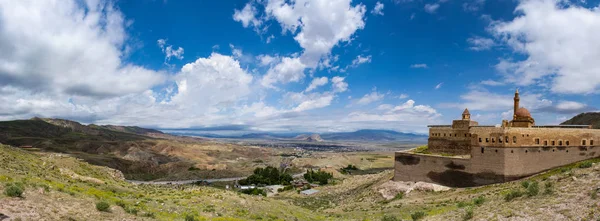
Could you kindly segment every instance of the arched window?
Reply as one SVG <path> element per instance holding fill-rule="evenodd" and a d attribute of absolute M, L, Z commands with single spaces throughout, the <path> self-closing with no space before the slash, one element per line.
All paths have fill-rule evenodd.
<path fill-rule="evenodd" d="M 594 140 L 590 140 L 590 146 L 593 146 L 594 144 Z"/>
<path fill-rule="evenodd" d="M 499 137 L 498 140 L 499 143 L 502 143 L 502 137 Z"/>
<path fill-rule="evenodd" d="M 508 143 L 509 143 L 509 137 L 507 136 L 505 136 L 505 142 Z"/>
<path fill-rule="evenodd" d="M 555 141 L 553 141 L 555 140 L 551 141 L 552 146 L 555 146 Z"/>
<path fill-rule="evenodd" d="M 569 141 L 567 141 L 569 140 L 565 141 L 566 146 L 569 146 Z"/>
<path fill-rule="evenodd" d="M 538 145 L 540 144 L 540 139 L 538 138 L 535 139 L 535 144 Z"/>
<path fill-rule="evenodd" d="M 479 142 L 482 142 L 482 138 L 479 138 Z"/>
<path fill-rule="evenodd" d="M 489 138 L 486 138 L 486 143 L 490 142 L 489 141 Z"/>
<path fill-rule="evenodd" d="M 492 143 L 495 143 L 495 138 L 492 138 Z"/>
<path fill-rule="evenodd" d="M 586 140 L 582 140 L 582 145 L 585 146 L 586 144 Z"/>
<path fill-rule="evenodd" d="M 562 146 L 563 144 L 562 140 L 559 140 L 559 146 Z"/>
<path fill-rule="evenodd" d="M 513 136 L 513 143 L 517 143 L 517 137 L 515 136 Z"/>
<path fill-rule="evenodd" d="M 547 146 L 548 145 L 548 141 L 546 139 L 544 142 L 544 146 Z"/>

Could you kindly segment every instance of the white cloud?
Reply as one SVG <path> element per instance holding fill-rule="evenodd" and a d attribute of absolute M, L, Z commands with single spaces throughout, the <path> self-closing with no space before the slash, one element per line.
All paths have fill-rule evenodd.
<path fill-rule="evenodd" d="M 426 12 L 431 14 L 436 13 L 436 12 L 440 6 L 440 4 L 436 3 L 432 4 L 426 4 L 424 7 L 424 8 Z"/>
<path fill-rule="evenodd" d="M 550 81 L 550 88 L 552 92 L 559 93 L 579 94 L 596 93 L 600 84 L 600 43 L 597 39 L 600 34 L 600 12 L 597 8 L 589 9 L 573 4 L 565 4 L 561 1 L 541 0 L 521 1 L 516 10 L 520 14 L 510 22 L 493 22 L 490 28 L 491 32 L 513 49 L 517 53 L 525 55 L 526 59 L 514 61 L 509 59 L 502 60 L 496 67 L 505 77 L 508 82 L 520 85 L 528 85 L 544 81 Z"/>
<path fill-rule="evenodd" d="M 376 91 L 372 91 L 371 93 L 366 94 L 356 102 L 359 105 L 365 105 L 378 101 L 383 100 L 385 96 L 384 94 L 381 94 Z"/>
<path fill-rule="evenodd" d="M 328 82 L 328 78 L 326 77 L 323 77 L 319 78 L 314 78 L 310 84 L 306 89 L 306 90 L 304 91 L 309 92 L 319 87 L 327 84 Z"/>
<path fill-rule="evenodd" d="M 366 9 L 365 5 L 359 4 L 353 7 L 350 0 L 300 0 L 289 2 L 282 0 L 267 0 L 265 6 L 265 11 L 267 18 L 273 18 L 280 24 L 284 32 L 296 33 L 294 38 L 304 50 L 301 56 L 302 62 L 308 67 L 313 68 L 317 66 L 321 58 L 331 53 L 331 49 L 341 42 L 348 42 L 356 31 L 364 28 L 365 23 L 363 19 Z"/>
<path fill-rule="evenodd" d="M 360 64 L 369 63 L 371 62 L 372 56 L 370 55 L 366 56 L 358 55 L 352 62 L 351 66 L 354 67 L 356 67 L 360 65 Z"/>
<path fill-rule="evenodd" d="M 407 127 L 413 128 L 418 127 L 422 127 L 418 130 L 426 131 L 424 125 L 431 124 L 438 124 L 441 116 L 434 108 L 426 105 L 415 105 L 415 100 L 409 100 L 395 107 L 389 107 L 392 105 L 381 105 L 373 112 L 353 112 L 341 121 L 345 123 L 352 122 L 359 123 L 363 125 L 369 125 L 371 124 L 378 125 L 379 128 L 386 127 L 396 128 Z"/>
<path fill-rule="evenodd" d="M 435 88 L 436 90 L 441 88 L 443 84 L 443 82 L 440 83 L 435 86 Z"/>
<path fill-rule="evenodd" d="M 384 4 L 378 1 L 371 12 L 372 14 L 379 15 L 384 15 L 383 11 L 384 7 Z"/>
<path fill-rule="evenodd" d="M 232 55 L 236 58 L 241 58 L 243 55 L 243 51 L 241 49 L 237 48 L 232 44 L 229 44 L 230 48 L 232 52 Z"/>
<path fill-rule="evenodd" d="M 486 80 L 479 82 L 483 85 L 492 86 L 498 86 L 505 85 L 505 83 L 497 81 L 491 80 Z"/>
<path fill-rule="evenodd" d="M 250 3 L 247 3 L 241 11 L 236 9 L 234 11 L 233 19 L 236 21 L 241 22 L 244 28 L 251 26 L 257 27 L 261 25 L 262 21 L 256 17 L 257 13 L 258 13 L 256 7 L 253 6 L 251 1 Z"/>
<path fill-rule="evenodd" d="M 501 111 L 512 110 L 513 106 L 513 100 L 514 94 L 498 94 L 483 90 L 473 90 L 460 96 L 460 98 L 465 101 L 461 103 L 443 103 L 439 106 L 461 109 L 467 108 L 470 110 L 495 111 Z M 540 94 L 530 94 L 521 92 L 520 96 L 521 100 L 519 105 L 530 110 L 534 110 L 550 106 L 552 105 L 552 101 L 546 99 Z M 512 119 L 512 112 L 511 117 Z"/>
<path fill-rule="evenodd" d="M 332 83 L 333 91 L 336 92 L 343 92 L 347 91 L 348 87 L 348 82 L 347 84 L 344 80 L 346 79 L 344 77 L 336 76 L 331 79 Z"/>
<path fill-rule="evenodd" d="M 265 55 L 260 55 L 255 58 L 258 60 L 259 60 L 259 65 L 262 66 L 268 66 L 275 63 L 279 61 L 279 57 L 275 56 Z"/>
<path fill-rule="evenodd" d="M 161 49 L 164 54 L 165 52 L 165 63 L 169 61 L 170 61 L 171 57 L 174 57 L 180 60 L 183 59 L 184 49 L 180 47 L 174 50 L 172 45 L 167 45 L 166 43 L 166 39 L 160 39 L 156 41 L 158 45 Z"/>
<path fill-rule="evenodd" d="M 283 57 L 280 63 L 269 69 L 262 79 L 261 84 L 265 87 L 271 88 L 275 88 L 274 84 L 279 83 L 283 83 L 298 82 L 305 77 L 304 70 L 307 67 L 297 58 Z"/>
<path fill-rule="evenodd" d="M 420 64 L 413 64 L 409 67 L 414 68 L 424 68 L 424 69 L 428 68 L 427 64 L 422 63 Z"/>
<path fill-rule="evenodd" d="M 266 38 L 266 43 L 268 44 L 276 37 L 273 35 L 271 35 Z"/>
<path fill-rule="evenodd" d="M 468 38 L 467 41 L 471 46 L 468 48 L 475 51 L 479 51 L 488 50 L 495 46 L 496 44 L 494 40 L 489 38 L 479 37 L 481 36 L 475 36 L 477 37 Z"/>
<path fill-rule="evenodd" d="M 485 3 L 485 0 L 467 0 L 462 6 L 464 11 L 470 12 L 474 12 L 478 11 L 482 9 Z"/>
<path fill-rule="evenodd" d="M 103 1 L 91 1 L 81 2 L 65 0 L 63 1 L 0 1 L 0 48 L 7 53 L 0 53 L 0 87 L 9 85 L 26 90 L 32 88 L 38 93 L 42 92 L 59 96 L 67 94 L 75 96 L 110 97 L 141 92 L 164 81 L 164 74 L 122 61 L 126 50 L 130 47 L 126 44 L 128 36 L 125 32 L 126 19 L 114 6 Z"/>

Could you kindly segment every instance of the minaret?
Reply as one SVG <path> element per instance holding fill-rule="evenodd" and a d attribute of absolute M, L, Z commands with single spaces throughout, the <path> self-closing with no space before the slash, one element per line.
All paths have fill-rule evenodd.
<path fill-rule="evenodd" d="M 514 120 L 516 120 L 516 113 L 519 108 L 519 101 L 520 101 L 518 88 L 517 88 L 515 93 L 514 102 L 513 121 Z"/>

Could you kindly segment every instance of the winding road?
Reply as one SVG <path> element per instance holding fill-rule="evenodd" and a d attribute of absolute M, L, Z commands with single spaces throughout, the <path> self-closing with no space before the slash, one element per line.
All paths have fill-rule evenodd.
<path fill-rule="evenodd" d="M 236 181 L 241 180 L 246 178 L 248 177 L 235 177 L 233 178 L 229 178 L 207 179 L 201 179 L 189 180 L 167 181 L 146 181 L 126 180 L 126 181 L 133 184 L 139 184 L 158 185 L 175 185 L 192 184 L 199 181 L 203 181 L 211 183 L 214 182 L 223 182 Z M 294 178 L 302 177 L 306 172 L 295 174 L 291 176 Z"/>

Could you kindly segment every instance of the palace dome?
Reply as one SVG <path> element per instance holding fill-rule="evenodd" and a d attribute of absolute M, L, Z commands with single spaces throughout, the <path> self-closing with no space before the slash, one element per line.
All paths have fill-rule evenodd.
<path fill-rule="evenodd" d="M 516 116 L 519 117 L 530 117 L 531 119 L 531 115 L 529 111 L 525 108 L 522 107 L 518 109 L 515 113 Z"/>

